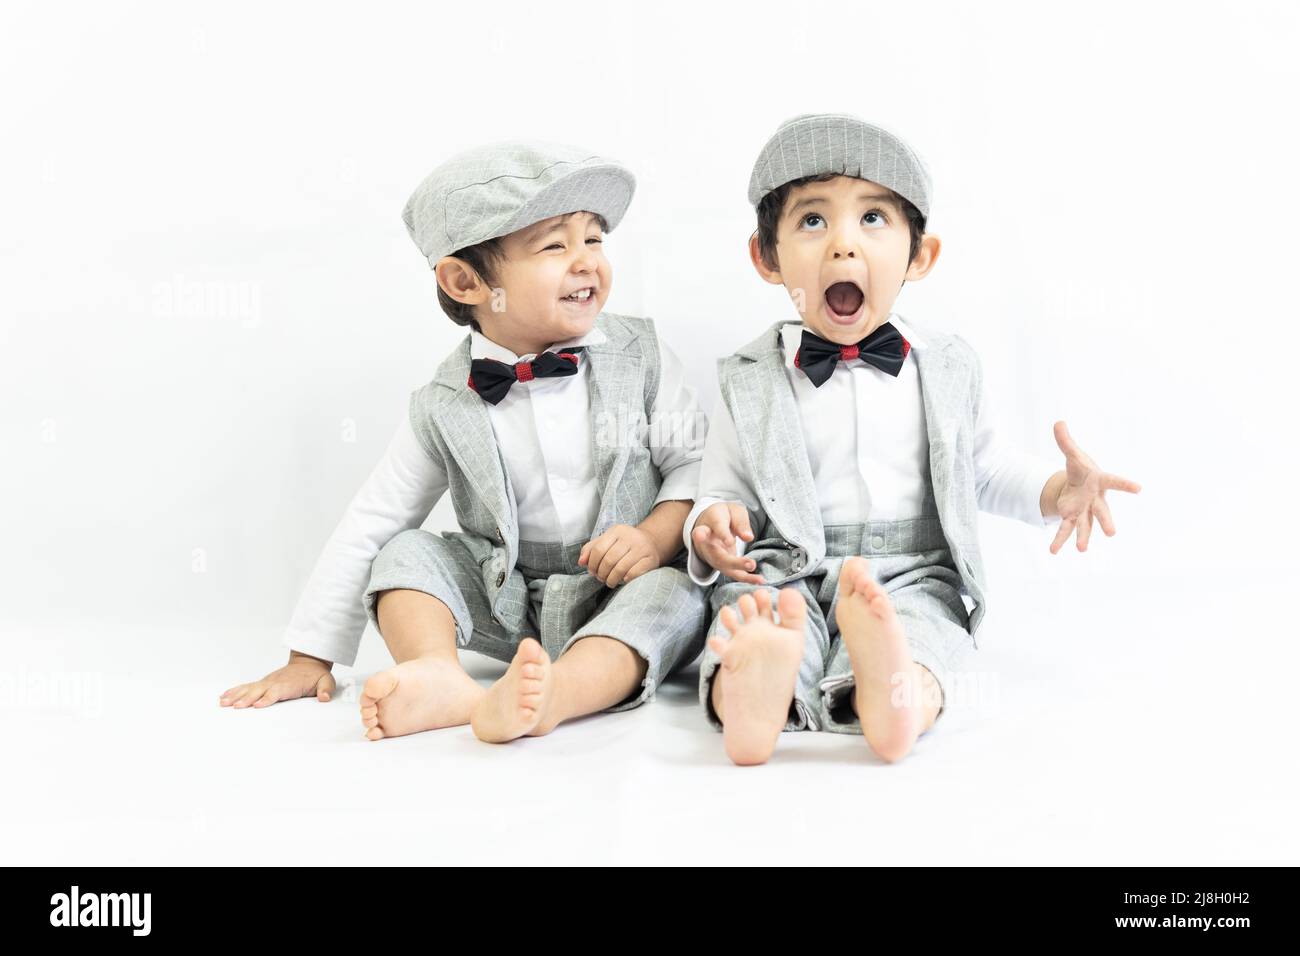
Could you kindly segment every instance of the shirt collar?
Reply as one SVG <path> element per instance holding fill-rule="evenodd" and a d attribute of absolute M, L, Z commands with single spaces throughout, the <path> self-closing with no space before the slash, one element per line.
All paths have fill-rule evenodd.
<path fill-rule="evenodd" d="M 471 330 L 470 359 L 485 358 L 493 359 L 512 365 L 521 361 L 531 361 L 536 358 L 537 352 L 518 356 L 505 347 L 489 339 L 478 330 Z M 544 351 L 555 351 L 568 347 L 598 344 L 606 341 L 606 335 L 599 327 L 594 327 L 585 335 L 549 345 Z"/>
<path fill-rule="evenodd" d="M 801 343 L 802 332 L 808 327 L 803 322 L 792 322 L 782 326 L 780 331 L 782 344 L 785 356 L 785 363 L 788 368 L 793 368 L 795 356 Z M 896 313 L 891 313 L 887 319 L 907 341 L 912 348 L 923 348 L 924 344 L 914 330 L 907 326 L 900 316 Z"/>

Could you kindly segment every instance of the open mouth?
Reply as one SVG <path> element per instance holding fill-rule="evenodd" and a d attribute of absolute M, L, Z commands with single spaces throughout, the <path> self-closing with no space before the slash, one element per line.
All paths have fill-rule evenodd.
<path fill-rule="evenodd" d="M 832 318 L 841 321 L 849 321 L 855 319 L 862 308 L 865 299 L 863 291 L 855 282 L 849 281 L 834 282 L 824 292 L 826 306 Z"/>
<path fill-rule="evenodd" d="M 577 304 L 582 304 L 586 303 L 594 298 L 596 291 L 595 287 L 585 287 L 565 296 L 561 297 L 561 301 L 569 302 Z"/>

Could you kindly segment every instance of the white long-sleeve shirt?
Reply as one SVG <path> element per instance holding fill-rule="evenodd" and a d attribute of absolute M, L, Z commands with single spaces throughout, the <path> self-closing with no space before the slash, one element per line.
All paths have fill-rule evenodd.
<path fill-rule="evenodd" d="M 449 486 L 446 467 L 427 453 L 416 437 L 408 415 L 404 415 L 383 457 L 360 488 L 325 545 L 296 606 L 282 642 L 291 649 L 349 666 L 355 658 L 367 619 L 362 599 L 376 554 L 396 533 L 420 526 Z M 580 361 L 576 375 L 516 382 L 497 405 L 488 405 L 489 418 L 515 494 L 522 540 L 570 543 L 586 541 L 599 514 L 601 490 L 596 479 L 590 407 L 588 362 Z M 694 388 L 687 383 L 682 362 L 660 340 L 660 384 L 652 405 L 647 439 L 652 460 L 664 479 L 654 505 L 667 500 L 692 500 L 698 483 L 705 429 Z M 491 358 L 512 364 L 535 359 L 535 354 L 517 355 L 475 331 L 471 333 L 471 358 Z M 602 342 L 607 336 L 597 327 L 586 335 L 550 346 L 547 352 Z"/>
<path fill-rule="evenodd" d="M 796 401 L 823 524 L 842 524 L 921 516 L 929 471 L 929 442 L 917 361 L 909 350 L 897 378 L 859 359 L 839 362 L 830 378 L 817 388 L 793 363 L 806 325 L 795 321 L 780 328 L 787 375 Z M 977 416 L 974 451 L 978 508 L 1040 526 L 1050 523 L 1040 512 L 1042 487 L 1061 466 L 1040 457 L 1020 454 L 1001 439 L 995 429 L 986 388 Z M 690 555 L 688 567 L 692 579 L 705 586 L 720 575 L 695 554 L 690 533 L 702 511 L 718 501 L 741 502 L 752 512 L 761 510 L 742 457 L 735 425 L 725 401 L 719 401 L 712 415 L 702 463 L 699 492 L 682 534 Z M 914 350 L 927 347 L 921 337 L 895 313 L 888 318 Z M 736 538 L 736 553 L 743 553 L 747 543 Z"/>

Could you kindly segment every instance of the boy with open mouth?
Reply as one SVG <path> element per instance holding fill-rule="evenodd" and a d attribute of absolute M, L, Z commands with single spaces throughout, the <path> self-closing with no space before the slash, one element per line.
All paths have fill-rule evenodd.
<path fill-rule="evenodd" d="M 890 131 L 845 114 L 801 115 L 783 124 L 765 145 L 752 171 L 748 192 L 759 222 L 749 250 L 759 276 L 788 290 L 799 318 L 781 321 L 719 364 L 720 402 L 711 419 L 697 500 L 685 526 L 692 578 L 705 584 L 727 577 L 712 593 L 715 620 L 700 669 L 700 701 L 710 723 L 723 731 L 726 752 L 738 765 L 766 762 L 784 729 L 860 733 L 883 760 L 899 760 L 953 701 L 955 686 L 985 610 L 985 577 L 977 539 L 977 509 L 1041 525 L 1060 517 L 1052 554 L 1077 530 L 1078 550 L 1086 549 L 1094 515 L 1107 535 L 1115 534 L 1105 491 L 1138 492 L 1138 484 L 1103 471 L 1073 442 L 1063 421 L 1054 426 L 1065 467 L 1014 453 L 993 432 L 978 356 L 962 337 L 905 321 L 891 309 L 904 282 L 927 276 L 939 255 L 940 239 L 927 231 L 932 178 L 917 152 Z"/>

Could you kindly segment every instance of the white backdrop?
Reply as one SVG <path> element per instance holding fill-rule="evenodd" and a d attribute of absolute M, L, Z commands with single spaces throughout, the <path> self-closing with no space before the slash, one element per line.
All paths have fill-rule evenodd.
<path fill-rule="evenodd" d="M 1119 535 L 1049 556 L 1051 534 L 985 515 L 981 534 L 992 585 L 988 632 L 1020 595 L 1047 596 L 1042 640 L 1104 593 L 1123 595 L 1159 622 L 1165 602 L 1209 626 L 1248 608 L 1262 625 L 1260 666 L 1294 665 L 1295 478 L 1297 134 L 1297 11 L 1286 3 L 1179 4 L 749 3 L 475 4 L 464 10 L 427 3 L 354 5 L 6 4 L 0 22 L 4 148 L 0 152 L 0 433 L 4 457 L 0 475 L 0 632 L 12 648 L 55 627 L 100 642 L 96 660 L 142 660 L 158 648 L 134 636 L 220 627 L 224 642 L 199 668 L 212 693 L 260 675 L 283 655 L 276 641 L 320 548 L 420 386 L 463 333 L 438 311 L 432 275 L 406 234 L 399 211 L 416 183 L 448 153 L 488 140 L 532 136 L 578 142 L 630 164 L 640 181 L 630 212 L 607 244 L 615 275 L 608 310 L 654 316 L 711 406 L 713 363 L 788 311 L 788 299 L 755 276 L 744 248 L 754 220 L 744 195 L 754 155 L 779 122 L 800 112 L 848 110 L 896 129 L 924 154 L 936 178 L 932 228 L 945 242 L 934 273 L 903 291 L 897 312 L 963 334 L 981 352 L 1003 430 L 1024 449 L 1056 456 L 1051 424 L 1060 418 L 1102 467 L 1143 483 L 1141 496 L 1110 495 Z M 452 526 L 445 501 L 432 524 Z"/>

